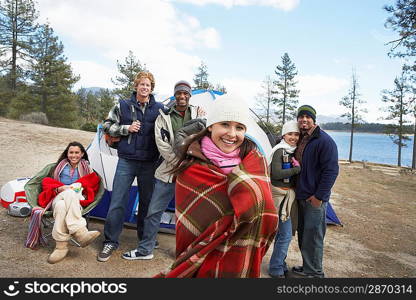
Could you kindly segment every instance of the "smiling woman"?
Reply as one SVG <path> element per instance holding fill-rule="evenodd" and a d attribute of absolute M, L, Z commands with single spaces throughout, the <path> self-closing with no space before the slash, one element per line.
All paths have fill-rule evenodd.
<path fill-rule="evenodd" d="M 176 149 L 180 157 L 177 166 L 172 172 L 176 174 L 176 183 L 175 206 L 177 219 L 176 228 L 176 260 L 168 271 L 156 275 L 160 277 L 248 277 L 255 278 L 260 276 L 260 268 L 262 260 L 273 239 L 277 224 L 277 213 L 272 200 L 267 166 L 265 158 L 256 148 L 255 144 L 244 135 L 250 122 L 248 106 L 241 104 L 241 98 L 225 95 L 215 101 L 207 116 L 206 128 L 199 132 L 200 121 L 191 123 L 178 131 L 175 137 L 180 149 Z M 193 127 L 197 128 L 196 133 L 181 141 L 184 132 L 190 133 Z"/>

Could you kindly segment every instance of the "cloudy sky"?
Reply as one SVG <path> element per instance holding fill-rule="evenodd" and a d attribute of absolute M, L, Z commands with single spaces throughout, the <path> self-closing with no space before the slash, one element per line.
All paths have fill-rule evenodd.
<path fill-rule="evenodd" d="M 281 64 L 281 58 L 286 51 L 298 69 L 298 87 L 300 91 L 300 104 L 312 104 L 321 115 L 340 115 L 344 109 L 337 103 L 348 92 L 352 69 L 356 70 L 362 99 L 366 101 L 369 112 L 366 116 L 367 121 L 377 121 L 382 115 L 378 108 L 382 106 L 380 90 L 393 88 L 394 78 L 400 74 L 401 61 L 387 57 L 389 47 L 385 44 L 396 37 L 393 31 L 383 28 L 387 15 L 382 6 L 394 2 L 389 0 L 355 0 L 343 1 L 321 0 L 113 0 L 38 0 L 38 8 L 41 22 L 49 22 L 65 46 L 65 53 L 74 71 L 82 77 L 76 87 L 98 87 L 113 88 L 111 79 L 117 75 L 116 60 L 123 61 L 129 50 L 155 75 L 156 81 L 155 91 L 160 99 L 170 96 L 175 82 L 183 78 L 191 82 L 202 60 L 208 67 L 210 82 L 223 84 L 228 91 L 242 95 L 245 101 L 254 106 L 255 97 L 261 90 L 262 82 L 269 74 L 273 79 L 275 67 Z"/>

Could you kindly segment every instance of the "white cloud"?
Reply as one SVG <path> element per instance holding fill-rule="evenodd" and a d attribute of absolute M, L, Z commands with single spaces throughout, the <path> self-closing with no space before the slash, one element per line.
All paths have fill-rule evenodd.
<path fill-rule="evenodd" d="M 189 51 L 201 48 L 216 49 L 220 48 L 220 36 L 215 28 L 202 26 L 199 20 L 178 10 L 169 2 L 161 0 L 143 0 L 139 1 L 129 0 L 118 1 L 106 0 L 73 0 L 69 1 L 59 0 L 39 0 L 40 22 L 48 20 L 60 38 L 65 40 L 65 46 L 73 50 L 71 55 L 66 55 L 82 62 L 73 62 L 74 68 L 81 76 L 81 85 L 85 86 L 93 82 L 105 82 L 104 77 L 108 76 L 107 82 L 117 74 L 116 61 L 125 59 L 129 50 L 154 73 L 156 80 L 156 92 L 171 92 L 172 87 L 176 80 L 181 79 L 191 80 L 194 72 L 201 59 L 194 55 L 189 54 Z M 93 79 L 92 73 L 100 70 L 99 63 L 103 72 L 97 75 L 97 79 Z M 94 69 L 86 68 L 88 59 Z"/>
<path fill-rule="evenodd" d="M 260 93 L 261 89 L 262 82 L 260 81 L 240 78 L 233 77 L 235 78 L 226 78 L 220 82 L 227 88 L 227 93 L 238 95 L 241 99 L 247 103 L 250 108 L 254 108 L 256 99 L 256 96 Z"/>
<path fill-rule="evenodd" d="M 317 74 L 313 75 L 308 75 L 298 76 L 298 83 L 297 88 L 300 89 L 300 98 L 307 96 L 309 97 L 324 96 L 339 91 L 347 86 L 349 81 L 346 79 L 333 77 Z"/>
<path fill-rule="evenodd" d="M 195 5 L 200 5 L 200 6 L 212 4 L 226 6 L 224 7 L 231 8 L 234 6 L 265 6 L 283 10 L 288 11 L 292 10 L 299 5 L 300 0 L 171 0 L 175 2 L 189 3 Z"/>
<path fill-rule="evenodd" d="M 81 75 L 83 80 L 79 82 L 75 85 L 76 88 L 85 87 L 105 87 L 112 88 L 111 77 L 114 77 L 114 70 L 105 66 L 96 63 L 91 61 L 72 61 L 71 64 L 74 74 Z"/>

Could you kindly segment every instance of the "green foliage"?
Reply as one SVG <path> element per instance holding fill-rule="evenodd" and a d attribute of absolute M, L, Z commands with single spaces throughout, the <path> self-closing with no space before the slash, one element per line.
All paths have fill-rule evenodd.
<path fill-rule="evenodd" d="M 35 1 L 31 0 L 5 0 L 0 3 L 0 54 L 4 54 L 1 58 L 1 65 L 4 69 L 2 71 L 6 70 L 8 75 L 8 85 L 11 90 L 16 91 L 18 80 L 23 80 L 23 76 L 25 73 L 25 67 L 24 62 L 28 62 L 31 58 L 30 51 L 30 39 L 35 32 L 37 26 L 35 22 L 38 16 L 35 6 Z"/>
<path fill-rule="evenodd" d="M 140 60 L 135 57 L 131 50 L 128 55 L 125 59 L 123 64 L 117 60 L 117 68 L 121 76 L 116 76 L 112 81 L 118 88 L 114 89 L 114 95 L 119 99 L 125 99 L 130 98 L 131 94 L 134 90 L 133 86 L 135 77 L 139 72 L 143 71 L 147 71 L 146 66 L 142 66 Z"/>
<path fill-rule="evenodd" d="M 90 123 L 86 123 L 81 126 L 80 129 L 85 131 L 96 132 L 98 124 L 99 123 L 88 122 Z"/>
<path fill-rule="evenodd" d="M 31 112 L 31 113 L 20 116 L 20 120 L 38 124 L 48 125 L 49 124 L 48 119 L 45 113 L 41 112 Z"/>
<path fill-rule="evenodd" d="M 405 70 L 403 70 L 401 77 L 394 80 L 395 88 L 392 90 L 382 90 L 382 101 L 388 105 L 384 109 L 388 114 L 386 118 L 388 120 L 392 120 L 398 123 L 389 125 L 386 129 L 385 133 L 389 135 L 392 140 L 398 147 L 398 166 L 401 166 L 401 148 L 407 145 L 403 142 L 409 138 L 404 135 L 403 127 L 407 122 L 404 117 L 411 112 L 412 107 L 411 105 L 413 99 L 406 96 L 410 89 L 405 74 Z"/>
<path fill-rule="evenodd" d="M 277 79 L 274 83 L 274 88 L 272 91 L 273 98 L 272 101 L 276 106 L 277 110 L 276 114 L 281 116 L 281 123 L 283 124 L 289 119 L 293 119 L 296 115 L 296 111 L 298 104 L 298 100 L 299 90 L 296 89 L 296 84 L 295 77 L 297 73 L 296 67 L 289 57 L 288 53 L 284 53 L 282 57 L 282 65 L 276 66 L 275 74 L 277 75 Z"/>
<path fill-rule="evenodd" d="M 387 5 L 383 7 L 390 15 L 386 21 L 385 26 L 391 29 L 399 34 L 399 38 L 388 43 L 392 46 L 391 47 L 389 54 L 394 57 L 399 57 L 409 59 L 405 66 L 405 70 L 411 70 L 412 72 L 416 72 L 416 10 L 416 0 L 396 0 L 395 5 Z M 413 75 L 414 80 L 416 75 Z"/>

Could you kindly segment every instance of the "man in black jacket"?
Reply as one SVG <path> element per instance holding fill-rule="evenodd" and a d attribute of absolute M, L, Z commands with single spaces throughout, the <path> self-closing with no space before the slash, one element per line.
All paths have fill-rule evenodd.
<path fill-rule="evenodd" d="M 322 266 L 324 237 L 326 230 L 326 209 L 330 196 L 331 190 L 335 182 L 339 172 L 337 147 L 333 139 L 318 126 L 316 124 L 316 112 L 314 108 L 308 105 L 303 105 L 298 110 L 297 116 L 298 124 L 301 133 L 299 142 L 295 153 L 295 157 L 299 162 L 301 166 L 301 171 L 297 179 L 296 193 L 299 209 L 298 232 L 298 241 L 302 256 L 303 266 L 292 267 L 292 271 L 299 276 L 314 277 L 324 277 L 323 267 Z"/>

